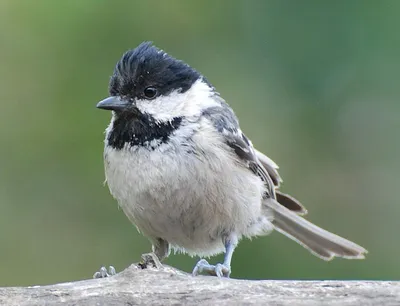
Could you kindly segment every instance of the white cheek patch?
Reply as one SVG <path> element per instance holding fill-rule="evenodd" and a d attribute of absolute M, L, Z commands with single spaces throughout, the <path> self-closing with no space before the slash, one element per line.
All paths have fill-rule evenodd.
<path fill-rule="evenodd" d="M 136 105 L 141 112 L 152 115 L 156 120 L 165 121 L 169 121 L 176 117 L 188 117 L 200 115 L 205 108 L 212 106 L 218 106 L 219 104 L 212 96 L 212 90 L 206 83 L 201 80 L 197 80 L 191 87 L 190 89 L 183 93 L 180 93 L 178 89 L 170 93 L 166 96 L 161 96 L 153 100 L 137 100 Z"/>

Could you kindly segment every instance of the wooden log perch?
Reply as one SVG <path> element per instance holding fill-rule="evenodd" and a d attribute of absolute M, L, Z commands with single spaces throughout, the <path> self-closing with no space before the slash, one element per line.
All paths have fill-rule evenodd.
<path fill-rule="evenodd" d="M 114 276 L 101 279 L 94 279 L 44 286 L 0 288 L 0 305 L 18 306 L 31 305 L 164 305 L 299 305 L 400 305 L 400 282 L 390 281 L 285 281 L 268 280 L 258 281 L 251 280 L 221 279 L 209 276 L 193 276 L 168 266 L 158 267 L 158 262 L 152 262 L 147 260 L 140 264 L 134 264 L 122 272 Z"/>

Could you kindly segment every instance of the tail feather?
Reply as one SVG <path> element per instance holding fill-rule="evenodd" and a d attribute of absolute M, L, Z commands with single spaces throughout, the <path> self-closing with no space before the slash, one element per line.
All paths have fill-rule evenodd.
<path fill-rule="evenodd" d="M 273 222 L 275 229 L 290 238 L 294 240 L 310 251 L 315 255 L 325 260 L 330 260 L 335 257 L 341 257 L 349 259 L 363 259 L 368 250 L 350 241 L 323 229 L 315 225 L 293 212 L 281 205 L 276 201 L 269 198 L 266 202 L 267 207 L 273 210 L 274 214 L 274 218 Z"/>
<path fill-rule="evenodd" d="M 276 200 L 282 205 L 288 209 L 296 213 L 296 214 L 303 215 L 307 214 L 307 210 L 306 209 L 298 200 L 294 198 L 289 195 L 283 193 L 278 190 L 276 190 Z"/>

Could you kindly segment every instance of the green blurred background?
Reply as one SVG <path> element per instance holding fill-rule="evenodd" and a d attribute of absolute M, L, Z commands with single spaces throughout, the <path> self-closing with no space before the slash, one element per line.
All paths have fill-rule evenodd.
<path fill-rule="evenodd" d="M 305 249 L 278 233 L 240 243 L 234 256 L 232 277 L 259 279 L 398 279 L 400 274 L 399 206 L 397 196 L 400 184 L 399 135 L 400 1 L 94 1 L 21 1 L 1 0 L 0 5 L 0 142 L 0 286 L 43 284 L 89 278 L 102 265 L 113 264 L 119 271 L 140 259 L 140 254 L 150 251 L 150 245 L 129 222 L 103 185 L 104 178 L 102 157 L 104 130 L 111 114 L 95 109 L 96 102 L 107 96 L 108 81 L 116 62 L 123 52 L 148 39 L 174 56 L 187 62 L 205 75 L 233 107 L 241 121 L 242 128 L 260 150 L 265 152 L 279 164 L 284 181 L 283 190 L 299 198 L 309 210 L 308 219 L 367 248 L 370 252 L 366 261 L 349 261 L 338 259 L 327 263 L 309 254 Z M 197 259 L 180 254 L 169 258 L 166 263 L 190 272 Z M 221 257 L 210 259 L 216 263 Z"/>

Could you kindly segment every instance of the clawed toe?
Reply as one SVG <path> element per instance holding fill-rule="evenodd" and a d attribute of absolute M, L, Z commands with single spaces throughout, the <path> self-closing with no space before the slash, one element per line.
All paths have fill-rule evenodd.
<path fill-rule="evenodd" d="M 230 267 L 227 267 L 226 265 L 219 263 L 215 266 L 215 272 L 216 276 L 221 277 L 229 277 L 231 272 Z"/>
<path fill-rule="evenodd" d="M 193 276 L 197 276 L 203 272 L 205 272 L 211 275 L 219 277 L 229 277 L 229 276 L 231 272 L 230 267 L 227 266 L 223 264 L 212 265 L 208 263 L 205 259 L 201 259 L 196 265 L 192 273 Z"/>
<path fill-rule="evenodd" d="M 107 270 L 108 269 L 103 266 L 103 267 L 101 267 L 99 271 L 96 272 L 93 276 L 93 278 L 97 279 L 98 278 L 103 278 L 110 277 L 114 275 L 116 275 L 116 271 L 114 267 L 113 266 L 109 266 L 108 272 Z"/>
<path fill-rule="evenodd" d="M 209 263 L 204 259 L 202 259 L 198 261 L 193 270 L 192 275 L 195 276 L 196 276 L 203 272 L 202 271 L 206 269 L 206 267 L 210 267 Z"/>

